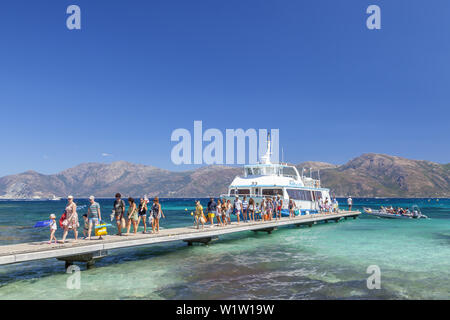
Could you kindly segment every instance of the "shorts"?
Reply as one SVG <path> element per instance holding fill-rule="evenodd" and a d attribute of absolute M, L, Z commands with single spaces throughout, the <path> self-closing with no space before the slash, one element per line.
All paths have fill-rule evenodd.
<path fill-rule="evenodd" d="M 208 213 L 208 215 L 209 218 L 214 218 L 215 216 L 216 215 L 212 212 Z"/>
<path fill-rule="evenodd" d="M 114 215 L 116 220 L 119 220 L 123 218 L 123 213 L 115 213 Z"/>
<path fill-rule="evenodd" d="M 93 224 L 95 225 L 99 224 L 99 222 L 98 218 L 89 218 L 89 224 Z"/>
<path fill-rule="evenodd" d="M 277 209 L 279 211 L 281 211 L 281 206 L 278 206 Z"/>
<path fill-rule="evenodd" d="M 145 212 L 138 212 L 139 216 L 140 216 L 143 217 L 141 216 L 146 216 L 147 213 Z"/>

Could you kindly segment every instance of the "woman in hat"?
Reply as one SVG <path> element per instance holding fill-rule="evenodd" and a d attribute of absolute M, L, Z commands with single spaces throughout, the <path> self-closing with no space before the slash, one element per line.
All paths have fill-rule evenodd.
<path fill-rule="evenodd" d="M 68 203 L 65 210 L 66 215 L 66 219 L 62 222 L 64 230 L 62 241 L 64 243 L 66 238 L 69 231 L 69 230 L 73 230 L 75 238 L 75 241 L 77 241 L 78 233 L 77 229 L 79 226 L 78 217 L 76 209 L 77 207 L 74 201 L 73 200 L 73 196 L 70 195 L 68 198 Z"/>

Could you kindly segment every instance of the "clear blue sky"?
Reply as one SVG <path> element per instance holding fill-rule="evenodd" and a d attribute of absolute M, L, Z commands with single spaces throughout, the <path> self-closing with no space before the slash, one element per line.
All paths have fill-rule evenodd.
<path fill-rule="evenodd" d="M 286 160 L 295 163 L 308 160 L 324 161 L 339 164 L 366 152 L 384 153 L 445 163 L 450 162 L 450 108 L 450 0 L 345 1 L 301 0 L 232 0 L 222 1 L 200 0 L 105 1 L 95 0 L 42 0 L 38 1 L 6 0 L 0 2 L 0 59 L 1 157 L 0 176 L 32 169 L 44 173 L 54 173 L 83 162 L 107 162 L 124 160 L 178 170 L 170 161 L 170 133 L 177 128 L 192 128 L 194 120 L 202 120 L 205 128 L 278 128 Z M 82 31 L 69 31 L 66 27 L 66 7 L 71 4 L 80 5 L 82 12 Z M 382 30 L 371 31 L 366 28 L 366 8 L 371 4 L 380 5 L 382 12 Z M 113 154 L 105 158 L 102 153 Z"/>

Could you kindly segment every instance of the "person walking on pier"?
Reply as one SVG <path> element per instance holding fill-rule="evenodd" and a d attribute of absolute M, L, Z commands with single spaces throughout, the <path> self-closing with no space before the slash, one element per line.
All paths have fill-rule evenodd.
<path fill-rule="evenodd" d="M 202 205 L 201 205 L 199 200 L 196 200 L 195 204 L 196 204 L 195 216 L 196 224 L 196 228 L 199 229 L 199 225 L 201 222 L 202 226 L 202 230 L 204 228 L 203 209 Z"/>
<path fill-rule="evenodd" d="M 339 204 L 336 198 L 334 196 L 333 203 L 333 212 L 338 213 L 339 211 Z"/>
<path fill-rule="evenodd" d="M 291 199 L 289 199 L 289 218 L 294 218 L 295 216 L 294 208 L 296 207 L 295 202 Z"/>
<path fill-rule="evenodd" d="M 267 199 L 263 198 L 260 205 L 260 209 L 261 221 L 263 221 L 267 220 L 267 213 L 266 211 L 267 207 L 266 200 Z"/>
<path fill-rule="evenodd" d="M 269 197 L 266 201 L 266 207 L 268 220 L 271 221 L 273 216 L 273 203 L 271 198 Z"/>
<path fill-rule="evenodd" d="M 214 218 L 216 211 L 217 205 L 213 198 L 211 197 L 207 205 L 207 210 L 208 218 L 211 224 L 211 227 L 215 226 L 214 225 Z"/>
<path fill-rule="evenodd" d="M 95 201 L 95 197 L 91 195 L 89 198 L 90 204 L 87 214 L 89 223 L 88 232 L 88 239 L 91 240 L 91 235 L 93 225 L 94 227 L 99 224 L 101 220 L 101 216 L 100 205 L 96 202 Z M 99 236 L 99 240 L 103 239 L 101 238 L 103 237 Z"/>
<path fill-rule="evenodd" d="M 51 214 L 50 217 L 51 222 L 49 226 L 50 228 L 50 239 L 48 243 L 49 244 L 51 244 L 53 240 L 57 243 L 57 240 L 55 236 L 55 233 L 57 229 L 56 216 L 55 214 Z"/>
<path fill-rule="evenodd" d="M 248 216 L 247 218 L 248 212 L 248 201 L 246 200 L 246 196 L 243 197 L 242 206 L 242 210 L 244 222 L 248 222 Z"/>
<path fill-rule="evenodd" d="M 224 225 L 228 225 L 228 208 L 227 201 L 226 199 L 222 199 L 221 209 L 222 215 L 222 221 Z"/>
<path fill-rule="evenodd" d="M 68 234 L 69 230 L 73 230 L 76 242 L 78 239 L 78 233 L 77 229 L 79 225 L 78 217 L 76 209 L 77 207 L 74 201 L 73 200 L 73 196 L 69 195 L 71 196 L 68 196 L 68 203 L 65 209 L 66 217 L 64 221 L 62 222 L 64 229 L 62 241 L 62 243 L 65 243 L 66 238 Z"/>
<path fill-rule="evenodd" d="M 239 225 L 240 219 L 240 215 L 242 208 L 242 201 L 240 200 L 238 195 L 236 195 L 236 200 L 235 198 L 234 205 L 235 213 L 237 217 L 237 222 Z"/>
<path fill-rule="evenodd" d="M 121 199 L 121 195 L 120 193 L 116 193 L 115 198 L 116 198 L 114 202 L 113 207 L 114 216 L 116 220 L 118 231 L 117 235 L 121 236 L 122 234 L 122 226 L 124 222 L 125 202 Z"/>
<path fill-rule="evenodd" d="M 230 200 L 227 200 L 226 204 L 227 208 L 226 213 L 226 219 L 229 225 L 230 223 L 231 225 L 231 214 L 233 210 L 233 207 Z"/>
<path fill-rule="evenodd" d="M 351 197 L 349 196 L 347 200 L 348 205 L 349 209 L 350 212 L 352 209 L 353 201 Z"/>
<path fill-rule="evenodd" d="M 276 209 L 277 214 L 281 220 L 281 212 L 283 205 L 283 199 L 281 199 L 280 195 L 277 195 L 277 200 L 276 198 L 277 204 Z"/>
<path fill-rule="evenodd" d="M 275 220 L 279 219 L 278 218 L 278 213 L 279 199 L 275 197 L 272 198 L 273 208 L 275 209 L 273 209 L 275 216 Z M 281 216 L 280 217 L 281 219 Z"/>
<path fill-rule="evenodd" d="M 255 214 L 256 208 L 255 203 L 253 199 L 254 198 L 250 198 L 249 200 L 248 211 L 249 216 L 249 220 L 255 221 Z"/>
<path fill-rule="evenodd" d="M 153 220 L 152 221 L 152 232 L 155 233 L 159 233 L 159 221 L 161 217 L 161 215 L 164 219 L 165 217 L 161 208 L 161 203 L 160 205 L 158 197 L 155 197 L 153 203 L 152 208 L 151 208 Z"/>
<path fill-rule="evenodd" d="M 223 226 L 222 217 L 222 206 L 221 201 L 222 200 L 218 199 L 216 207 L 216 211 L 215 213 L 218 225 L 219 226 Z"/>
<path fill-rule="evenodd" d="M 127 213 L 127 234 L 131 233 L 130 232 L 131 224 L 133 224 L 133 230 L 135 235 L 137 233 L 138 211 L 134 199 L 131 197 L 128 198 L 129 206 Z"/>
<path fill-rule="evenodd" d="M 141 198 L 138 210 L 138 219 L 137 226 L 138 228 L 141 220 L 142 219 L 144 225 L 144 229 L 143 234 L 147 233 L 146 215 L 147 213 L 147 202 L 143 199 L 145 198 Z"/>

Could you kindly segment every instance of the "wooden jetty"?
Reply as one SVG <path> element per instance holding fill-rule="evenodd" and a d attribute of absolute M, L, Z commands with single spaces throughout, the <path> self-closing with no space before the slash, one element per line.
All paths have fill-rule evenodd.
<path fill-rule="evenodd" d="M 89 269 L 97 260 L 107 255 L 109 250 L 177 241 L 183 241 L 190 245 L 197 242 L 207 244 L 222 235 L 246 231 L 263 232 L 270 233 L 280 227 L 293 225 L 296 226 L 306 225 L 310 227 L 316 223 L 333 221 L 338 222 L 343 219 L 352 218 L 356 219 L 361 213 L 358 211 L 339 211 L 338 213 L 326 214 L 315 214 L 298 216 L 294 218 L 290 218 L 284 217 L 278 220 L 241 223 L 234 222 L 230 225 L 222 227 L 212 227 L 208 224 L 204 229 L 197 229 L 193 226 L 175 228 L 161 229 L 159 233 L 155 234 L 145 234 L 141 233 L 133 234 L 125 234 L 121 236 L 111 235 L 103 236 L 103 240 L 97 240 L 97 236 L 92 238 L 96 240 L 85 240 L 79 239 L 76 242 L 72 239 L 63 244 L 49 244 L 45 241 L 41 242 L 24 243 L 5 246 L 0 246 L 0 265 L 12 264 L 46 259 L 55 258 L 66 262 L 66 268 L 75 262 L 86 262 Z"/>

